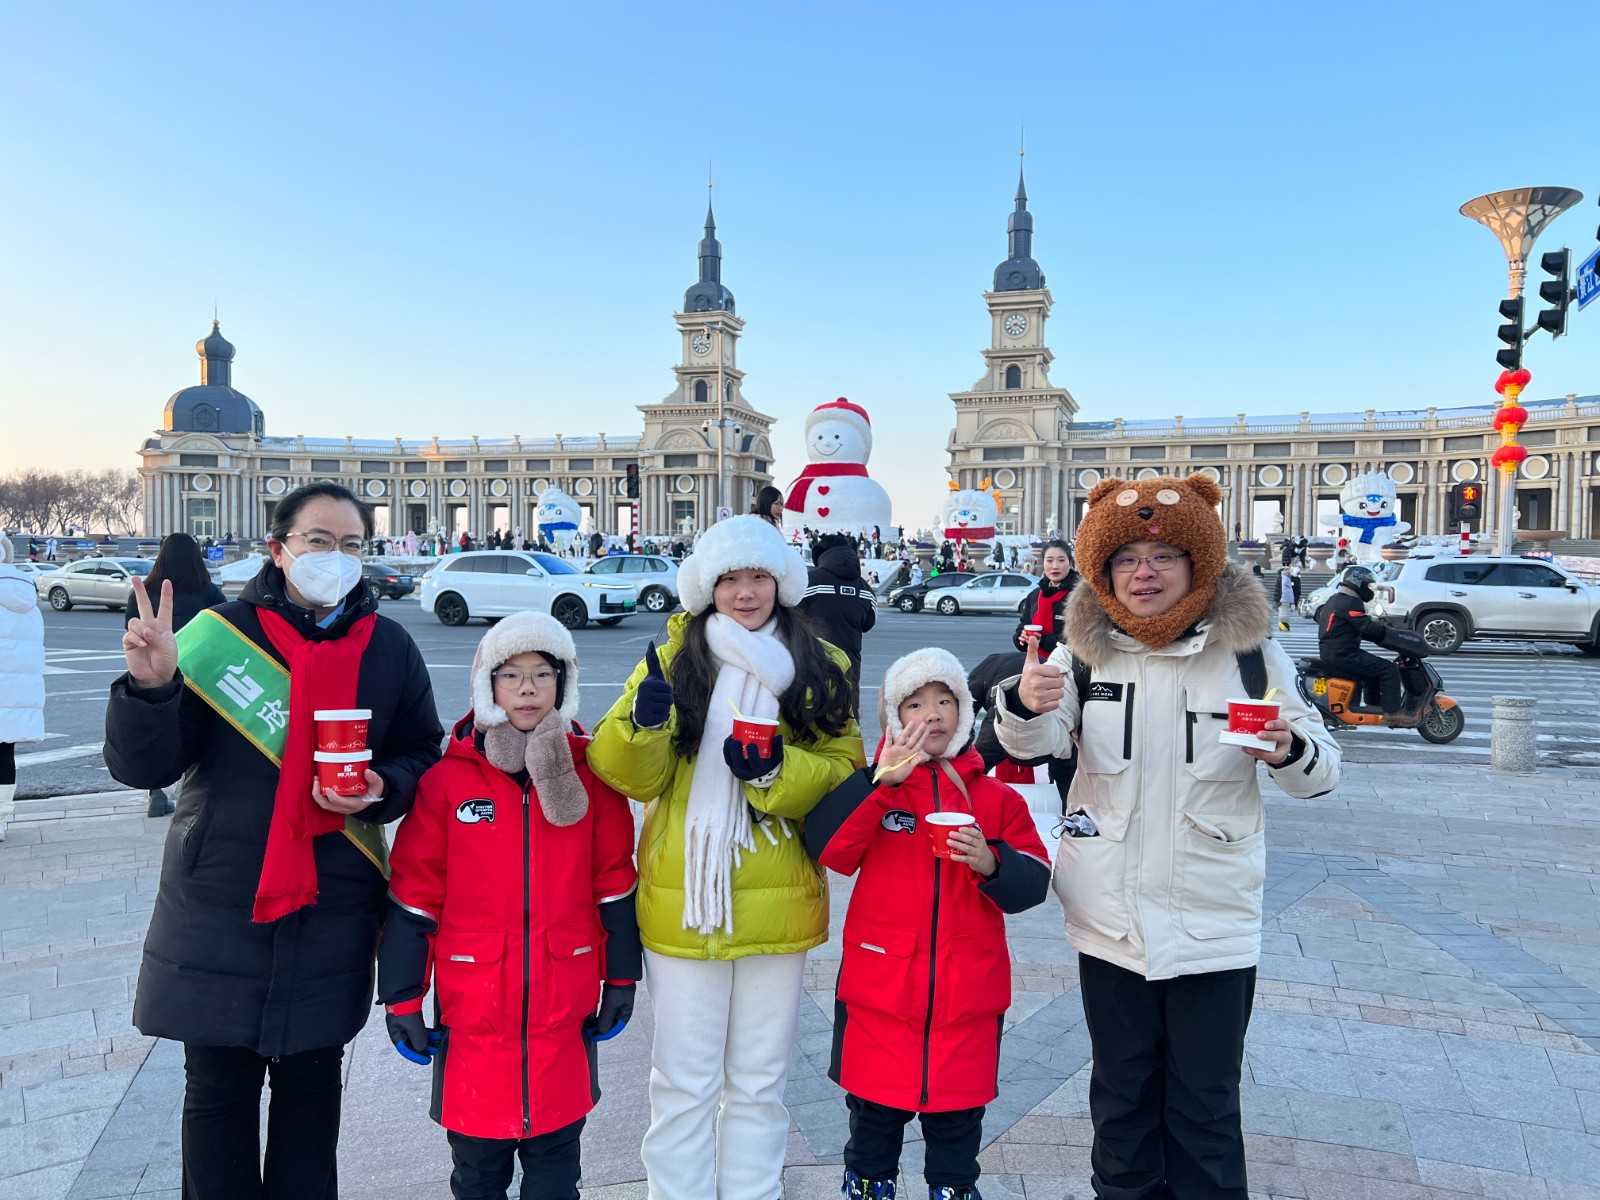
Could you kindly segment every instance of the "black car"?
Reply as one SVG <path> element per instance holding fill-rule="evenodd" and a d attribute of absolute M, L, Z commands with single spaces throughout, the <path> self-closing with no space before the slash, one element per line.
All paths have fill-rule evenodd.
<path fill-rule="evenodd" d="M 377 564 L 365 563 L 362 568 L 363 577 L 379 599 L 399 599 L 410 595 L 415 589 L 415 583 L 411 576 L 397 574 Z"/>
<path fill-rule="evenodd" d="M 929 592 L 960 585 L 976 577 L 976 573 L 953 571 L 926 578 L 920 583 L 894 589 L 889 594 L 889 603 L 903 612 L 915 612 L 923 610 Z"/>

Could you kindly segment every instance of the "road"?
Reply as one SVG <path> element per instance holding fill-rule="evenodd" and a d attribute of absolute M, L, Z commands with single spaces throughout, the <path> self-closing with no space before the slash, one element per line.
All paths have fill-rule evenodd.
<path fill-rule="evenodd" d="M 1440 747 L 1427 744 L 1413 731 L 1363 729 L 1339 733 L 1348 759 L 1363 762 L 1407 762 L 1420 755 L 1438 763 L 1483 763 L 1488 759 L 1490 702 L 1494 694 L 1533 694 L 1539 698 L 1541 757 L 1546 764 L 1600 764 L 1600 659 L 1587 659 L 1569 648 L 1528 643 L 1472 643 L 1458 655 L 1436 660 L 1449 692 L 1463 703 L 1468 729 L 1455 744 Z M 20 797 L 98 792 L 115 786 L 101 759 L 103 703 L 109 683 L 123 670 L 120 614 L 79 609 L 60 614 L 43 605 L 47 663 L 46 742 L 19 748 Z M 894 658 L 927 644 L 944 645 L 971 667 L 989 653 L 1008 648 L 1012 618 L 970 615 L 951 618 L 881 609 L 876 629 L 866 637 L 863 671 L 863 721 L 870 744 L 877 738 L 877 683 Z M 457 629 L 444 627 L 409 600 L 384 602 L 383 612 L 406 626 L 416 640 L 431 673 L 442 720 L 447 726 L 467 710 L 467 671 L 486 626 L 479 621 Z M 575 634 L 584 671 L 581 718 L 593 723 L 606 710 L 650 639 L 665 633 L 661 619 L 634 617 L 613 628 L 590 627 Z M 1316 636 L 1311 622 L 1298 621 L 1283 642 L 1292 655 L 1314 653 Z"/>

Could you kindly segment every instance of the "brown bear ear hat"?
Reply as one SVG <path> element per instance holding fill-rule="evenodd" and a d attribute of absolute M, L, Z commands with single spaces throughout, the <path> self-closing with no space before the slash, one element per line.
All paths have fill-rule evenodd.
<path fill-rule="evenodd" d="M 1221 490 L 1209 476 L 1196 473 L 1182 480 L 1172 477 L 1136 480 L 1104 479 L 1092 489 L 1075 540 L 1076 565 L 1115 626 L 1155 650 L 1166 647 L 1207 614 L 1215 595 L 1217 582 L 1226 565 L 1226 534 L 1215 508 L 1221 499 Z M 1136 617 L 1114 595 L 1107 561 L 1119 548 L 1139 541 L 1158 541 L 1188 552 L 1192 570 L 1192 590 L 1175 607 L 1157 617 Z"/>

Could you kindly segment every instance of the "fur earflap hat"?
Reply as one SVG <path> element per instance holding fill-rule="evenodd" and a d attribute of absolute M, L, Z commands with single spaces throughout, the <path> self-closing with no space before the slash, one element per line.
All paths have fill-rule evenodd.
<path fill-rule="evenodd" d="M 539 652 L 559 661 L 561 667 L 559 672 L 557 710 L 569 721 L 577 717 L 579 703 L 577 650 L 570 632 L 550 615 L 524 610 L 507 617 L 492 626 L 480 642 L 471 668 L 471 697 L 477 729 L 485 730 L 508 723 L 508 714 L 495 702 L 492 675 L 497 667 L 516 655 L 529 652 Z"/>
<path fill-rule="evenodd" d="M 898 714 L 899 705 L 927 683 L 938 682 L 950 689 L 957 702 L 957 727 L 940 758 L 953 758 L 963 750 L 970 740 L 974 721 L 974 706 L 967 680 L 966 670 L 953 654 L 942 648 L 930 647 L 915 651 L 895 661 L 886 672 L 879 697 L 879 720 L 887 738 L 899 738 L 905 727 Z"/>
<path fill-rule="evenodd" d="M 1209 476 L 1197 473 L 1182 479 L 1167 477 L 1136 480 L 1104 479 L 1089 492 L 1087 508 L 1076 535 L 1076 558 L 1079 571 L 1116 627 L 1156 650 L 1169 645 L 1207 613 L 1226 562 L 1226 534 L 1215 508 L 1221 499 L 1221 490 Z M 1109 558 L 1121 547 L 1143 541 L 1164 543 L 1189 553 L 1192 589 L 1176 606 L 1159 616 L 1138 618 L 1116 599 L 1108 567 Z"/>
<path fill-rule="evenodd" d="M 740 515 L 718 522 L 701 534 L 691 555 L 681 563 L 678 578 L 679 594 L 684 607 L 690 615 L 697 615 L 711 606 L 717 580 L 726 573 L 742 569 L 761 569 L 771 574 L 778 583 L 778 603 L 786 607 L 798 606 L 807 586 L 807 570 L 799 553 L 785 542 L 781 533 L 767 521 L 756 515 Z"/>

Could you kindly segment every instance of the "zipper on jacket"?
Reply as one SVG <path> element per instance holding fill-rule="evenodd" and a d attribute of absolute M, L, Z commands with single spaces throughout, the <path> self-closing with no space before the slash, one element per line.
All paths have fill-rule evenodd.
<path fill-rule="evenodd" d="M 929 1098 L 929 1067 L 936 984 L 937 943 L 942 875 L 941 866 L 943 861 L 937 856 L 933 856 L 933 897 L 929 955 L 928 1001 L 923 1034 L 921 1090 L 919 1103 L 926 1104 Z M 938 770 L 931 762 L 928 767 L 932 784 L 933 798 L 932 812 L 941 812 Z"/>
<path fill-rule="evenodd" d="M 1134 723 L 1134 702 L 1135 686 L 1134 682 L 1130 681 L 1125 685 L 1124 700 L 1124 731 L 1123 758 L 1131 761 Z"/>
<path fill-rule="evenodd" d="M 523 1003 L 521 1007 L 521 1077 L 522 1083 L 523 1137 L 531 1136 L 531 1097 L 529 1071 L 529 1014 L 531 983 L 531 838 L 530 797 L 532 782 L 531 776 L 522 786 L 524 903 L 522 927 L 524 944 L 523 959 Z"/>
<path fill-rule="evenodd" d="M 1186 712 L 1186 748 L 1185 763 L 1191 765 L 1194 761 L 1194 733 L 1197 720 L 1196 714 L 1191 710 Z"/>

